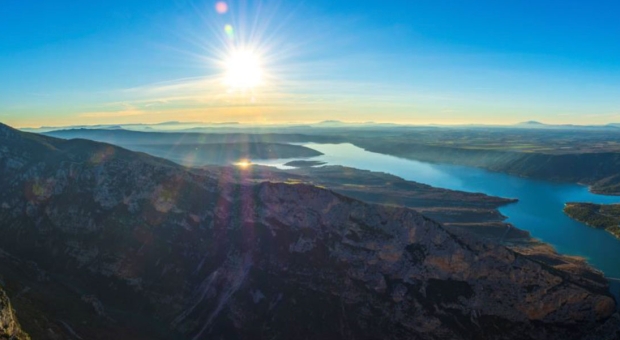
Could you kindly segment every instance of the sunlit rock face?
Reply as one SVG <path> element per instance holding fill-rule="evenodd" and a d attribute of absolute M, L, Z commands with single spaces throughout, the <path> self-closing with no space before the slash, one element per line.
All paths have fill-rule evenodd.
<path fill-rule="evenodd" d="M 587 268 L 579 276 L 551 268 L 505 248 L 450 234 L 440 225 L 411 210 L 366 204 L 317 187 L 276 183 L 249 183 L 205 171 L 189 170 L 165 161 L 102 144 L 83 141 L 63 141 L 22 133 L 0 125 L 0 171 L 0 247 L 12 256 L 0 257 L 0 268 L 36 263 L 36 274 L 6 276 L 12 283 L 39 287 L 19 298 L 41 309 L 30 308 L 29 313 L 62 313 L 62 319 L 49 317 L 39 326 L 33 324 L 31 334 L 76 334 L 85 339 L 272 339 L 578 339 L 595 334 L 612 338 L 617 335 L 615 303 L 607 292 L 607 284 L 600 274 Z M 52 305 L 61 295 L 63 306 Z"/>
<path fill-rule="evenodd" d="M 12 308 L 10 301 L 3 289 L 0 286 L 0 339 L 26 340 L 31 338 L 22 330 L 17 320 L 15 313 Z"/>

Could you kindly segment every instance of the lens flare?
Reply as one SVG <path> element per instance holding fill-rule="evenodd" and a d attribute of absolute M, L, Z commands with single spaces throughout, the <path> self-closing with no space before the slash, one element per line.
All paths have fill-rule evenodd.
<path fill-rule="evenodd" d="M 234 38 L 234 30 L 232 26 L 233 25 L 228 24 L 226 26 L 225 24 L 224 30 L 226 34 L 227 37 L 231 40 L 235 39 Z"/>
<path fill-rule="evenodd" d="M 246 159 L 242 160 L 241 160 L 233 164 L 236 166 L 240 168 L 245 169 L 249 168 L 252 164 L 253 163 L 249 160 Z"/>
<path fill-rule="evenodd" d="M 224 14 L 228 12 L 228 7 L 227 3 L 223 1 L 220 1 L 216 3 L 215 8 L 218 14 Z"/>

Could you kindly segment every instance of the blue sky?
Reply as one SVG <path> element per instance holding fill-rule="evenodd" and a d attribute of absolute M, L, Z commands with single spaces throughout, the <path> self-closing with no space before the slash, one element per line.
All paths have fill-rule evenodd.
<path fill-rule="evenodd" d="M 213 122 L 238 121 L 253 123 L 311 122 L 326 119 L 412 123 L 471 123 L 508 124 L 531 119 L 552 123 L 598 124 L 620 121 L 620 24 L 617 19 L 620 7 L 619 1 L 364 1 L 227 1 L 228 12 L 221 14 L 215 10 L 216 1 L 162 0 L 54 1 L 6 0 L 0 10 L 0 121 L 13 125 L 24 126 L 143 122 L 178 120 Z M 250 49 L 259 57 L 264 80 L 261 85 L 244 90 L 227 88 L 222 81 L 227 57 L 233 49 Z M 230 24 L 235 32 L 232 40 L 223 29 Z"/>

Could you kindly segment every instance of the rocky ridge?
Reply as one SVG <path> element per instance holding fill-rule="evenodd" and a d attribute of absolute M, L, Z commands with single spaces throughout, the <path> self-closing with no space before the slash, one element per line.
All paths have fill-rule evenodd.
<path fill-rule="evenodd" d="M 0 286 L 0 339 L 26 340 L 30 338 L 21 328 L 11 304 L 4 290 Z"/>

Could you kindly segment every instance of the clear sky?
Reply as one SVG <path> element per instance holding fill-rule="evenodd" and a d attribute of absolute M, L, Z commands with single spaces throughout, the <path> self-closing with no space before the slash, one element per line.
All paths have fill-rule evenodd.
<path fill-rule="evenodd" d="M 53 1 L 5 0 L 0 8 L 0 121 L 19 127 L 49 125 L 179 121 L 271 123 L 313 122 L 327 119 L 411 123 L 469 123 L 508 124 L 532 119 L 550 123 L 601 124 L 620 121 L 620 1 L 494 0 L 460 1 L 427 0 L 387 1 L 249 1 L 229 0 L 217 6 L 217 1 L 181 0 L 57 0 Z"/>

